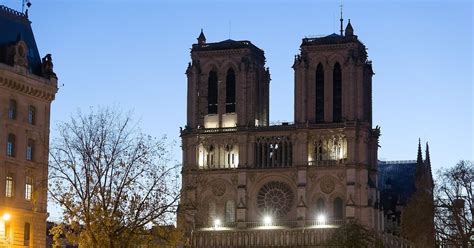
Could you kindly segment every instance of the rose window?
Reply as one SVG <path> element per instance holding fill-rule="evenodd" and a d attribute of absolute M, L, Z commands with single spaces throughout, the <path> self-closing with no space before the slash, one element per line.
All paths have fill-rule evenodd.
<path fill-rule="evenodd" d="M 293 201 L 294 196 L 293 193 L 287 184 L 280 182 L 269 182 L 262 187 L 258 193 L 257 198 L 257 205 L 260 211 L 266 213 L 271 213 L 277 217 L 281 217 L 285 216 L 290 211 Z"/>

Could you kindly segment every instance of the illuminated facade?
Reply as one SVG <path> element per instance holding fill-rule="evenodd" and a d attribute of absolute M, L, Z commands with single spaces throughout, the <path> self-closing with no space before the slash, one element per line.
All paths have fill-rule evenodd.
<path fill-rule="evenodd" d="M 186 72 L 188 80 L 187 107 L 187 126 L 181 131 L 183 156 L 183 185 L 178 224 L 194 236 L 188 242 L 196 247 L 212 247 L 217 244 L 226 247 L 269 245 L 295 245 L 303 227 L 309 238 L 306 245 L 319 245 L 327 236 L 324 232 L 350 219 L 356 220 L 377 231 L 383 230 L 383 212 L 378 208 L 379 196 L 376 189 L 377 175 L 377 156 L 379 129 L 372 127 L 372 66 L 367 57 L 365 45 L 357 38 L 349 21 L 344 33 L 315 38 L 304 38 L 294 61 L 295 116 L 294 123 L 282 123 L 278 125 L 269 125 L 269 94 L 270 72 L 265 66 L 264 52 L 249 41 L 228 40 L 208 44 L 202 31 L 197 43 L 192 46 L 190 62 Z M 263 234 L 262 229 L 275 231 Z"/>
<path fill-rule="evenodd" d="M 48 155 L 50 120 L 50 107 L 57 91 L 57 78 L 53 70 L 51 55 L 47 55 L 41 60 L 27 15 L 0 5 L 0 8 L 0 150 L 0 247 L 46 247 L 46 222 L 47 216 Z"/>

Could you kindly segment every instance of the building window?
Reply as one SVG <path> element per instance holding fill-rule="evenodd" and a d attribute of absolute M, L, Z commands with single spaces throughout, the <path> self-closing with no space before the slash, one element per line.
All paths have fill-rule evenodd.
<path fill-rule="evenodd" d="M 335 122 L 339 122 L 341 121 L 342 111 L 342 76 L 341 67 L 339 63 L 336 63 L 334 67 L 333 74 L 333 121 Z"/>
<path fill-rule="evenodd" d="M 213 226 L 216 216 L 216 203 L 214 202 L 209 202 L 208 205 L 208 219 L 209 225 Z"/>
<path fill-rule="evenodd" d="M 261 168 L 287 167 L 292 166 L 293 154 L 292 149 L 292 143 L 289 137 L 283 136 L 276 136 L 274 137 L 257 137 L 255 145 L 255 155 L 256 167 Z"/>
<path fill-rule="evenodd" d="M 17 111 L 17 104 L 15 100 L 10 100 L 9 105 L 8 114 L 8 118 L 14 120 L 16 119 Z"/>
<path fill-rule="evenodd" d="M 336 199 L 335 197 L 333 209 L 334 211 L 334 219 L 337 220 L 342 220 L 343 218 L 343 202 L 341 198 L 337 197 Z"/>
<path fill-rule="evenodd" d="M 217 74 L 214 70 L 209 73 L 208 82 L 208 114 L 217 114 L 218 110 L 218 79 Z"/>
<path fill-rule="evenodd" d="M 33 106 L 29 106 L 28 111 L 28 123 L 34 125 L 35 125 L 36 121 L 36 108 Z"/>
<path fill-rule="evenodd" d="M 226 202 L 225 213 L 225 219 L 226 223 L 234 223 L 235 221 L 235 204 L 233 200 L 229 200 Z"/>
<path fill-rule="evenodd" d="M 6 178 L 6 197 L 13 197 L 14 191 L 14 184 L 13 177 L 12 175 L 8 175 Z"/>
<path fill-rule="evenodd" d="M 235 93 L 236 95 L 236 83 L 235 74 L 233 69 L 229 69 L 227 73 L 226 82 L 226 113 L 231 113 L 235 112 L 236 100 Z"/>
<path fill-rule="evenodd" d="M 325 209 L 325 202 L 323 198 L 319 198 L 316 202 L 316 213 L 317 215 L 322 214 L 324 214 L 326 212 Z"/>
<path fill-rule="evenodd" d="M 30 201 L 32 199 L 33 183 L 33 178 L 30 176 L 26 176 L 25 182 L 26 180 L 25 187 L 25 200 Z"/>
<path fill-rule="evenodd" d="M 316 89 L 315 96 L 315 111 L 316 119 L 315 117 L 316 122 L 324 122 L 324 72 L 323 67 L 321 63 L 319 63 L 317 67 L 316 74 L 316 84 L 315 91 Z"/>
<path fill-rule="evenodd" d="M 7 145 L 7 156 L 11 157 L 15 157 L 15 135 L 13 134 L 8 134 Z"/>
<path fill-rule="evenodd" d="M 24 226 L 24 246 L 29 246 L 30 244 L 30 230 L 31 228 L 30 223 L 26 222 Z"/>
<path fill-rule="evenodd" d="M 34 155 L 33 157 L 34 153 L 34 149 L 35 143 L 34 145 L 34 140 L 29 139 L 27 144 L 26 153 L 26 160 L 31 161 L 33 161 Z"/>

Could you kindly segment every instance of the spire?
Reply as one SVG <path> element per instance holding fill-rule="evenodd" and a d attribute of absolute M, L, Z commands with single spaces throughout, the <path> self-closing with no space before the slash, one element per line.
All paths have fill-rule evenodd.
<path fill-rule="evenodd" d="M 419 139 L 418 149 L 417 160 L 417 165 L 419 166 L 423 164 L 422 152 L 421 147 L 421 139 Z"/>
<path fill-rule="evenodd" d="M 350 37 L 354 36 L 354 31 L 350 21 L 350 19 L 348 19 L 348 23 L 345 30 L 345 35 L 346 37 Z"/>
<path fill-rule="evenodd" d="M 429 146 L 427 141 L 426 143 L 426 148 L 425 153 L 426 151 L 425 158 L 425 166 L 429 177 L 428 178 L 430 185 L 432 191 L 433 183 L 433 179 L 431 167 L 430 155 L 429 150 Z"/>
<path fill-rule="evenodd" d="M 345 35 L 342 33 L 344 32 L 343 27 L 343 6 L 341 3 L 340 8 L 340 34 L 341 36 Z"/>
<path fill-rule="evenodd" d="M 431 164 L 430 160 L 429 147 L 428 142 L 426 142 L 425 159 L 425 164 L 427 167 L 427 168 L 431 169 Z"/>
<path fill-rule="evenodd" d="M 203 32 L 203 30 L 201 27 L 201 31 L 199 37 L 197 39 L 199 45 L 205 44 L 206 42 L 206 38 Z"/>

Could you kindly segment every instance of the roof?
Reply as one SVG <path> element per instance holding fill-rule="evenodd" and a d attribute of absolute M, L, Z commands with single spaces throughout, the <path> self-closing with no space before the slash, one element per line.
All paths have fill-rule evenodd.
<path fill-rule="evenodd" d="M 4 47 L 15 43 L 20 40 L 24 41 L 28 47 L 28 55 L 27 53 L 28 64 L 30 71 L 35 74 L 41 76 L 41 60 L 37 46 L 35 40 L 31 26 L 31 23 L 28 18 L 26 14 L 19 12 L 4 6 L 0 4 L 0 47 Z M 3 62 L 0 57 L 0 62 L 4 64 L 4 60 Z"/>
<path fill-rule="evenodd" d="M 385 208 L 389 205 L 393 205 L 393 203 L 388 203 L 389 199 L 393 200 L 402 204 L 405 204 L 406 202 L 411 196 L 415 190 L 415 174 L 417 162 L 413 160 L 407 161 L 379 161 L 378 166 L 378 187 L 380 191 L 381 197 L 381 201 Z"/>
<path fill-rule="evenodd" d="M 222 50 L 243 49 L 249 49 L 257 54 L 261 56 L 264 56 L 264 51 L 259 48 L 251 43 L 250 41 L 246 40 L 237 41 L 230 39 L 229 39 L 219 42 L 212 43 L 198 44 L 193 44 L 192 48 L 192 52 L 197 51 L 213 51 Z"/>
<path fill-rule="evenodd" d="M 304 38 L 303 37 L 301 46 L 323 45 L 336 44 L 352 43 L 355 42 L 361 45 L 363 45 L 357 38 L 357 36 L 344 36 L 334 33 L 329 35 L 321 37 Z"/>

